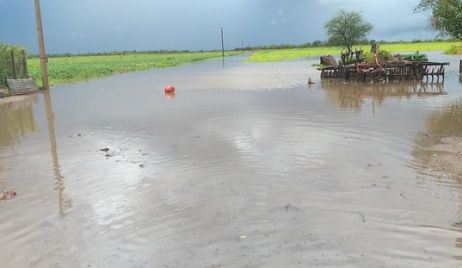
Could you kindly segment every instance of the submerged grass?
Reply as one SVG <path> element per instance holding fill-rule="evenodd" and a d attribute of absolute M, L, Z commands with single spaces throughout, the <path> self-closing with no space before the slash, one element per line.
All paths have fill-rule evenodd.
<path fill-rule="evenodd" d="M 49 80 L 51 85 L 88 80 L 95 78 L 107 76 L 117 73 L 146 70 L 154 68 L 159 68 L 175 66 L 213 58 L 221 57 L 221 52 L 186 52 L 182 53 L 131 53 L 116 55 L 84 56 L 53 57 L 49 58 L 48 66 Z M 38 58 L 28 59 L 28 64 L 31 77 L 35 79 L 40 86 L 41 82 L 40 63 Z M 238 54 L 241 52 L 227 52 L 226 56 Z"/>
<path fill-rule="evenodd" d="M 259 50 L 249 57 L 247 61 L 256 62 L 276 61 L 293 60 L 305 57 L 327 55 L 339 55 L 342 48 L 340 47 L 309 47 L 311 48 L 287 49 Z M 462 41 L 455 42 L 451 41 L 444 42 L 427 42 L 405 43 L 384 44 L 380 46 L 380 50 L 385 50 L 392 53 L 401 52 L 414 52 L 418 50 L 422 51 L 447 51 L 454 47 L 462 48 Z M 356 48 L 361 48 L 365 51 L 370 50 L 370 45 L 360 45 Z"/>

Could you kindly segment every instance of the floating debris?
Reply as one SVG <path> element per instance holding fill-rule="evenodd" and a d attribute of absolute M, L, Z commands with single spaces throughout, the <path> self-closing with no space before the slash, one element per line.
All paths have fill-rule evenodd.
<path fill-rule="evenodd" d="M 360 217 L 362 222 L 365 223 L 366 221 L 365 215 L 361 212 L 356 212 Z"/>
<path fill-rule="evenodd" d="M 106 158 L 110 158 L 115 156 L 115 152 L 110 152 L 112 153 L 106 153 L 105 156 Z"/>
<path fill-rule="evenodd" d="M 291 210 L 295 211 L 299 211 L 300 209 L 294 206 L 289 203 L 284 207 L 286 210 L 287 211 Z"/>
<path fill-rule="evenodd" d="M 0 192 L 0 201 L 4 201 L 13 199 L 17 194 L 15 191 L 6 191 L 4 192 Z"/>

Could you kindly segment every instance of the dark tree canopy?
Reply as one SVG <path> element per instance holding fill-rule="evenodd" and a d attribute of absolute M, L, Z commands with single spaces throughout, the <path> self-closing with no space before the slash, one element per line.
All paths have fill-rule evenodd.
<path fill-rule="evenodd" d="M 421 0 L 419 5 L 417 6 L 416 11 L 430 11 L 431 15 L 430 19 L 433 27 L 436 30 L 442 35 L 449 36 L 455 38 L 462 38 L 462 0 Z"/>
<path fill-rule="evenodd" d="M 372 24 L 371 24 L 364 20 L 360 13 L 352 11 L 351 12 L 342 10 L 334 17 L 327 22 L 324 26 L 327 32 L 329 38 L 329 42 L 334 45 L 340 45 L 345 47 L 349 53 L 352 51 L 352 47 L 359 42 L 365 40 L 368 34 L 373 28 Z"/>

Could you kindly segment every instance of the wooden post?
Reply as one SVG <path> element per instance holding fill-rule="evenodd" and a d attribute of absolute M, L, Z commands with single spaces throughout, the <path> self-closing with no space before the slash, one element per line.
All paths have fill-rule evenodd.
<path fill-rule="evenodd" d="M 40 0 L 35 0 L 36 24 L 37 22 L 37 33 L 39 50 L 41 66 L 42 82 L 42 86 L 44 90 L 48 90 L 49 88 L 48 76 L 47 65 L 47 59 L 45 49 L 43 34 L 42 23 L 41 11 L 40 4 Z"/>
<path fill-rule="evenodd" d="M 23 50 L 22 53 L 22 58 L 23 56 L 22 60 L 24 61 L 22 61 L 24 73 L 23 74 L 24 77 L 22 78 L 29 78 L 27 62 L 27 55 L 25 50 Z"/>
<path fill-rule="evenodd" d="M 223 28 L 221 28 L 221 36 L 222 50 L 222 55 L 223 59 L 225 57 L 224 50 L 224 39 L 223 32 Z"/>
<path fill-rule="evenodd" d="M 461 73 L 462 75 L 462 60 L 460 60 L 460 64 L 459 73 Z"/>
<path fill-rule="evenodd" d="M 17 75 L 16 62 L 14 50 L 11 50 L 11 61 L 13 73 L 13 79 L 17 79 Z"/>

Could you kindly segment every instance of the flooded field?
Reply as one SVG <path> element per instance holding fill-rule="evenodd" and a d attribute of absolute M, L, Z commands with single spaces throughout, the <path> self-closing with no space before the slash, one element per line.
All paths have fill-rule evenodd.
<path fill-rule="evenodd" d="M 462 83 L 457 75 L 458 58 L 435 53 L 429 55 L 431 59 L 451 62 L 445 84 L 399 83 L 380 84 L 345 83 L 318 81 L 319 73 L 310 67 L 317 59 L 275 63 L 246 63 L 235 57 L 173 68 L 118 75 L 108 78 L 54 88 L 50 93 L 0 100 L 0 191 L 14 191 L 18 194 L 9 200 L 0 200 L 0 267 L 349 267 L 462 267 Z M 165 95 L 162 89 L 167 83 L 177 86 L 176 95 Z M 312 77 L 316 84 L 307 86 L 307 78 Z"/>

